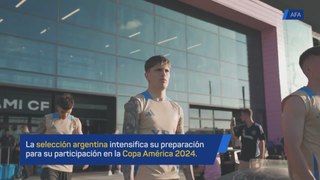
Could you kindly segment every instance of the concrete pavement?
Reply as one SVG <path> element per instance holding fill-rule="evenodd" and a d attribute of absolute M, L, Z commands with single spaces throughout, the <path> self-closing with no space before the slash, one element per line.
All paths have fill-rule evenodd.
<path fill-rule="evenodd" d="M 123 176 L 121 175 L 114 175 L 108 176 L 106 171 L 104 172 L 101 171 L 97 172 L 85 172 L 73 173 L 73 177 L 72 180 L 123 180 Z M 33 176 L 26 179 L 27 180 L 40 180 L 40 177 L 38 176 Z M 180 180 L 185 180 L 185 178 L 182 172 L 180 172 Z"/>
<path fill-rule="evenodd" d="M 105 172 L 89 172 L 73 173 L 73 177 L 72 180 L 123 180 L 123 176 L 121 175 L 114 175 L 108 176 L 107 171 Z M 27 180 L 40 180 L 40 177 L 38 176 L 33 176 L 26 179 Z"/>

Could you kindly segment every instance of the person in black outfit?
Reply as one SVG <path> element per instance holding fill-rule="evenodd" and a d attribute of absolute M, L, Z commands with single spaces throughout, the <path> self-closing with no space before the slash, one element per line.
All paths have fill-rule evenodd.
<path fill-rule="evenodd" d="M 5 129 L 5 131 L 3 135 L 0 139 L 0 147 L 2 147 L 1 160 L 2 163 L 7 163 L 8 157 L 9 157 L 9 163 L 13 162 L 12 161 L 10 157 L 8 156 L 11 156 L 12 147 L 13 148 L 15 144 L 15 139 L 10 133 L 9 129 Z"/>
<path fill-rule="evenodd" d="M 241 145 L 242 143 L 241 150 L 240 161 L 239 170 L 249 168 L 249 161 L 250 159 L 259 158 L 264 159 L 265 157 L 265 135 L 261 125 L 253 121 L 252 116 L 252 110 L 247 108 L 246 109 L 242 109 L 241 112 L 240 119 L 245 123 L 241 125 L 234 127 L 233 123 L 230 124 L 232 132 L 233 135 L 238 138 L 241 137 Z"/>

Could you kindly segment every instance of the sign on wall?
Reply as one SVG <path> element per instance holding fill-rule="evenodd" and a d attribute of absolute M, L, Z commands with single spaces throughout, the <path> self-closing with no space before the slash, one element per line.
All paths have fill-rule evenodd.
<path fill-rule="evenodd" d="M 52 101 L 50 96 L 46 96 L 42 95 L 40 96 L 35 94 L 15 93 L 3 92 L 5 93 L 0 93 L 0 113 L 20 113 L 31 114 L 29 113 L 43 115 L 51 112 Z"/>

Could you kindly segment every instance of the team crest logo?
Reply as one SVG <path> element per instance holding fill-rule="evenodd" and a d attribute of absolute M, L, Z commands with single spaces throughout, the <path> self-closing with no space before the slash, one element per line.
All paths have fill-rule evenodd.
<path fill-rule="evenodd" d="M 252 130 L 251 133 L 252 135 L 256 135 L 257 134 L 256 130 Z"/>
<path fill-rule="evenodd" d="M 153 115 L 154 117 L 154 113 L 149 109 L 145 114 L 145 118 L 148 119 L 152 118 Z"/>

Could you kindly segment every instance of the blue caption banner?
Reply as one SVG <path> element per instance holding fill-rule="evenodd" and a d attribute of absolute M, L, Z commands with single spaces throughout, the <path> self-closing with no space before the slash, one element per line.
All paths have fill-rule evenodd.
<path fill-rule="evenodd" d="M 304 18 L 304 10 L 298 9 L 286 9 L 284 12 L 283 16 L 283 20 L 303 20 Z"/>
<path fill-rule="evenodd" d="M 230 134 L 218 135 L 43 135 L 27 134 L 20 136 L 20 162 L 22 165 L 63 164 L 70 164 L 79 165 L 88 164 L 93 165 L 116 164 L 143 164 L 147 165 L 164 164 L 170 164 L 174 165 L 183 164 L 213 164 L 217 152 L 226 152 L 231 136 Z"/>

